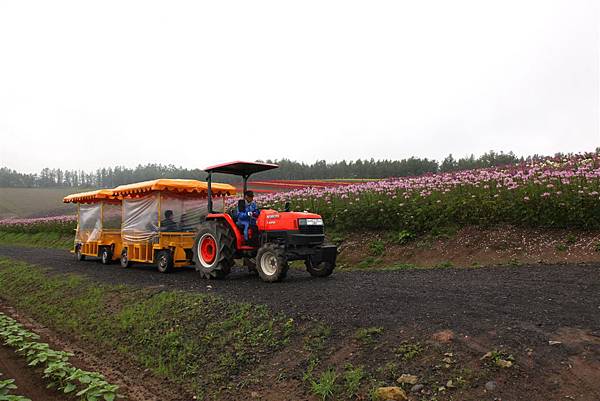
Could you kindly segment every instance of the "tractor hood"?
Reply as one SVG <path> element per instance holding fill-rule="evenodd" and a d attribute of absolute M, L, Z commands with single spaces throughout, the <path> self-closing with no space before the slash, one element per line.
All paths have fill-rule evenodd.
<path fill-rule="evenodd" d="M 322 220 L 320 215 L 314 213 L 302 212 L 284 212 L 268 209 L 262 209 L 257 220 L 257 225 L 260 231 L 291 230 L 295 231 L 299 230 L 299 224 L 320 224 L 322 226 Z"/>

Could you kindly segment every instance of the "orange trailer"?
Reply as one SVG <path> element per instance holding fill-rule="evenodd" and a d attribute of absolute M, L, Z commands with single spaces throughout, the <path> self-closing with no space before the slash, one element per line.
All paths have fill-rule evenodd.
<path fill-rule="evenodd" d="M 207 183 L 195 180 L 173 179 L 159 179 L 120 186 L 112 190 L 112 196 L 122 200 L 122 221 L 121 228 L 122 248 L 120 254 L 121 265 L 126 268 L 133 262 L 156 263 L 158 270 L 163 273 L 169 272 L 175 267 L 193 265 L 193 246 L 198 225 L 204 222 L 208 210 Z M 212 184 L 212 195 L 221 198 L 223 209 L 225 205 L 225 197 L 236 193 L 235 187 L 227 184 Z"/>
<path fill-rule="evenodd" d="M 77 226 L 74 243 L 73 252 L 78 260 L 84 260 L 86 256 L 100 258 L 103 264 L 108 264 L 119 258 L 122 249 L 121 236 L 121 202 L 113 196 L 112 190 L 102 189 L 69 195 L 62 199 L 64 203 L 77 203 Z"/>

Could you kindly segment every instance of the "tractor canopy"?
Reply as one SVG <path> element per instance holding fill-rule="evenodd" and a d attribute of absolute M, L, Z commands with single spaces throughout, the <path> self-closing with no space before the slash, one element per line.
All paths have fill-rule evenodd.
<path fill-rule="evenodd" d="M 203 170 L 209 173 L 218 173 L 236 175 L 244 177 L 248 177 L 252 174 L 273 169 L 280 167 L 276 164 L 253 162 L 235 161 L 233 162 L 225 163 L 208 167 Z"/>

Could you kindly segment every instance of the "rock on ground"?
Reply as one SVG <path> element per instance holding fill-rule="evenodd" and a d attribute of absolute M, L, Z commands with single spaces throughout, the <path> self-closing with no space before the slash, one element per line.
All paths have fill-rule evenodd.
<path fill-rule="evenodd" d="M 405 401 L 409 399 L 406 394 L 402 388 L 394 386 L 390 387 L 381 387 L 376 390 L 377 399 L 385 401 Z"/>

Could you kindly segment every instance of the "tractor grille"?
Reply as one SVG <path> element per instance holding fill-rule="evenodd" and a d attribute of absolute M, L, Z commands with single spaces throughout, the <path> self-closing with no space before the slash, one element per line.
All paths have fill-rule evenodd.
<path fill-rule="evenodd" d="M 299 225 L 299 232 L 302 234 L 324 234 L 324 226 L 322 225 Z"/>

